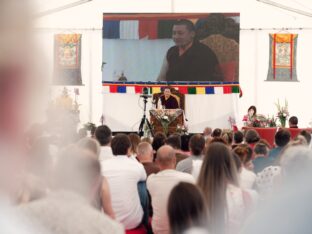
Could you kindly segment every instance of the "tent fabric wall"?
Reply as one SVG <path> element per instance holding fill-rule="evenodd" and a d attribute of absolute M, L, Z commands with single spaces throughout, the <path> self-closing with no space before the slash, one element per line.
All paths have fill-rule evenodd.
<path fill-rule="evenodd" d="M 225 0 L 213 1 L 194 0 L 191 5 L 188 0 L 175 0 L 169 1 L 165 0 L 149 1 L 134 0 L 130 2 L 126 0 L 104 1 L 93 0 L 93 2 L 37 19 L 36 24 L 39 41 L 38 45 L 42 46 L 42 50 L 45 54 L 48 63 L 52 64 L 53 52 L 53 33 L 63 33 L 67 31 L 83 34 L 82 49 L 82 78 L 85 86 L 81 88 L 80 101 L 81 105 L 81 122 L 93 121 L 98 124 L 103 111 L 102 80 L 101 68 L 102 62 L 102 18 L 103 12 L 117 13 L 122 12 L 239 12 L 241 29 L 240 36 L 240 85 L 243 91 L 243 97 L 237 100 L 238 122 L 246 112 L 249 105 L 256 105 L 259 113 L 267 115 L 276 114 L 275 101 L 288 98 L 290 114 L 299 116 L 299 127 L 307 127 L 312 117 L 312 109 L 302 104 L 306 100 L 312 86 L 310 57 L 312 50 L 312 18 L 304 16 L 269 6 L 256 1 L 245 0 L 229 1 Z M 277 83 L 265 81 L 267 76 L 269 55 L 269 33 L 278 33 L 281 28 L 289 28 L 289 33 L 298 33 L 297 64 L 297 73 L 299 82 L 286 83 L 282 82 Z M 47 76 L 52 76 L 52 66 L 48 65 L 46 71 Z M 293 1 L 284 0 L 283 4 L 294 4 Z M 300 0 L 307 4 L 309 0 Z M 201 96 L 192 96 L 199 100 Z"/>

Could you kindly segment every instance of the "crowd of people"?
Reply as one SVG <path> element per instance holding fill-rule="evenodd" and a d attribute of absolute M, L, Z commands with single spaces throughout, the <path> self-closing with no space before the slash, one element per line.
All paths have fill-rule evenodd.
<path fill-rule="evenodd" d="M 17 173 L 16 185 L 11 189 L 8 197 L 16 207 L 16 211 L 23 222 L 42 233 L 130 233 L 135 230 L 139 233 L 238 233 L 247 230 L 254 230 L 246 233 L 261 233 L 249 226 L 258 210 L 270 200 L 271 196 L 286 188 L 290 184 L 308 176 L 311 170 L 312 150 L 308 147 L 312 137 L 307 131 L 303 131 L 293 140 L 287 129 L 280 128 L 275 134 L 275 147 L 272 147 L 252 129 L 247 132 L 205 128 L 203 134 L 185 135 L 174 134 L 167 136 L 160 132 L 152 138 L 140 138 L 135 132 L 128 135 L 119 133 L 114 136 L 107 125 L 98 126 L 88 137 L 85 131 L 78 131 L 71 141 L 57 140 L 35 124 L 26 134 L 28 156 L 25 170 Z"/>

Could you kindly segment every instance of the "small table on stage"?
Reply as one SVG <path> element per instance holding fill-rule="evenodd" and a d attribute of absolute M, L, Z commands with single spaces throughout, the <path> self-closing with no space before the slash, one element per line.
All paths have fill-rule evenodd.
<path fill-rule="evenodd" d="M 151 124 L 153 127 L 153 133 L 162 132 L 169 135 L 175 132 L 176 132 L 177 128 L 178 125 L 183 126 L 184 122 L 183 111 L 182 109 L 153 109 L 155 110 L 150 110 L 150 120 Z"/>

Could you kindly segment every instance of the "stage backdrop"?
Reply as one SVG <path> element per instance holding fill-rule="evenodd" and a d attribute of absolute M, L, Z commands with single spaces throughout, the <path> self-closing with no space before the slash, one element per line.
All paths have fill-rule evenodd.
<path fill-rule="evenodd" d="M 137 131 L 143 112 L 143 100 L 139 98 L 143 88 L 147 87 L 150 94 L 160 92 L 161 88 L 168 84 L 185 94 L 185 110 L 186 122 L 190 132 L 201 132 L 206 126 L 226 128 L 231 128 L 230 120 L 237 119 L 239 94 L 239 13 L 173 14 L 103 14 L 103 55 L 102 72 L 103 94 L 103 111 L 104 123 L 108 124 L 114 131 Z M 178 81 L 169 82 L 163 81 L 156 81 L 167 51 L 174 44 L 172 40 L 172 29 L 174 22 L 179 19 L 188 19 L 195 23 L 196 36 L 199 41 L 207 46 L 216 54 L 224 80 L 216 82 L 191 80 L 182 82 Z M 150 99 L 147 108 L 147 114 L 149 118 L 148 110 L 152 107 Z"/>

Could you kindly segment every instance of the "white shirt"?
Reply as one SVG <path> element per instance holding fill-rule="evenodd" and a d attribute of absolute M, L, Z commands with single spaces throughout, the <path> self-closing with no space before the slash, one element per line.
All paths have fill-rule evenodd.
<path fill-rule="evenodd" d="M 252 189 L 255 183 L 256 179 L 256 174 L 253 172 L 242 167 L 242 171 L 240 173 L 240 187 L 244 189 Z"/>
<path fill-rule="evenodd" d="M 111 159 L 106 160 L 101 163 L 101 167 L 102 175 L 105 176 L 109 184 L 112 203 L 112 207 L 116 217 L 116 220 L 122 223 L 127 230 L 135 228 L 141 223 L 143 215 L 143 210 L 140 202 L 137 185 L 139 181 L 143 181 L 146 180 L 146 173 L 142 164 L 133 160 L 129 158 L 125 155 L 121 156 L 117 156 Z"/>
<path fill-rule="evenodd" d="M 101 146 L 100 150 L 99 161 L 101 162 L 105 160 L 113 158 L 114 156 L 112 152 L 112 150 L 110 146 Z"/>
<path fill-rule="evenodd" d="M 156 174 L 152 174 L 148 177 L 147 182 L 147 188 L 151 196 L 152 202 L 153 212 L 152 227 L 154 234 L 165 233 L 169 233 L 169 224 L 167 210 L 167 206 L 168 200 L 170 193 L 174 186 L 180 182 L 184 182 L 195 183 L 195 179 L 192 175 L 174 170 L 168 170 L 170 169 L 161 171 Z"/>

